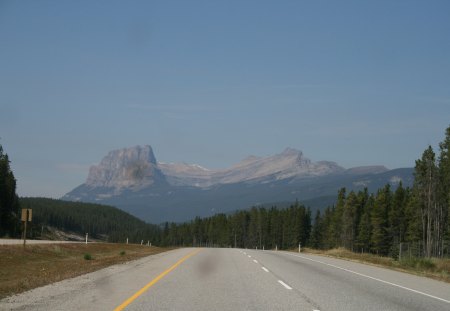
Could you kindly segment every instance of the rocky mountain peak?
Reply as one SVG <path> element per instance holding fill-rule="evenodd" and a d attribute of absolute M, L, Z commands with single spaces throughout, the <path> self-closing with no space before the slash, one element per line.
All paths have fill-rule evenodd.
<path fill-rule="evenodd" d="M 103 187 L 119 189 L 130 188 L 134 190 L 138 190 L 153 184 L 158 183 L 165 182 L 165 177 L 159 169 L 151 146 L 148 145 L 144 146 L 138 146 L 111 151 L 101 160 L 100 164 L 91 167 L 87 178 L 86 185 L 94 187 Z"/>
<path fill-rule="evenodd" d="M 287 148 L 283 150 L 283 152 L 279 155 L 288 156 L 303 156 L 303 152 L 294 148 L 288 147 Z"/>

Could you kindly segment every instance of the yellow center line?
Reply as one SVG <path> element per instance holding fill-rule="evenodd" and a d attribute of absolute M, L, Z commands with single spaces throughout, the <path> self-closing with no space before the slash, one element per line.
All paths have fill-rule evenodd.
<path fill-rule="evenodd" d="M 189 258 L 201 251 L 201 248 L 190 253 L 182 258 L 169 268 L 163 272 L 146 285 L 126 300 L 120 305 L 113 310 L 115 311 L 121 311 L 146 291 L 174 269 Z"/>

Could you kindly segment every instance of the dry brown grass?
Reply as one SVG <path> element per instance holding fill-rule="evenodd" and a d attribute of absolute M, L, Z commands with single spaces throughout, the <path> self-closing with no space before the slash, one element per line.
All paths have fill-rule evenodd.
<path fill-rule="evenodd" d="M 305 248 L 301 250 L 306 253 L 318 254 L 320 255 L 374 265 L 413 274 L 427 277 L 450 283 L 450 259 L 448 258 L 443 259 L 437 258 L 428 259 L 424 258 L 405 258 L 399 261 L 389 257 L 385 257 L 367 253 L 355 253 L 343 248 L 340 248 L 328 250 L 321 250 Z"/>
<path fill-rule="evenodd" d="M 25 249 L 20 245 L 0 245 L 0 298 L 65 279 L 77 276 L 103 268 L 112 265 L 159 253 L 170 250 L 166 248 L 150 247 L 138 245 L 115 244 L 105 243 L 93 243 L 89 244 L 53 244 L 27 245 Z M 85 260 L 86 253 L 91 256 L 92 260 Z"/>

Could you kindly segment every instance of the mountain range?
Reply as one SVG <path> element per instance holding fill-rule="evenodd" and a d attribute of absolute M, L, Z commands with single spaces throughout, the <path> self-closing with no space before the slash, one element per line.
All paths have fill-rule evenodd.
<path fill-rule="evenodd" d="M 178 163 L 165 163 L 157 161 L 151 146 L 145 145 L 111 151 L 98 164 L 91 167 L 86 182 L 64 195 L 63 200 L 103 203 L 116 206 L 149 222 L 156 223 L 167 221 L 186 221 L 198 216 L 204 217 L 221 212 L 229 212 L 257 205 L 283 204 L 283 202 L 292 202 L 297 199 L 313 208 L 322 208 L 333 203 L 339 188 L 344 187 L 350 190 L 360 190 L 367 187 L 370 191 L 374 191 L 388 183 L 395 187 L 400 182 L 409 187 L 413 182 L 412 168 L 407 168 L 390 170 L 383 166 L 368 166 L 346 169 L 331 161 L 314 162 L 304 156 L 301 151 L 290 148 L 285 149 L 282 153 L 267 157 L 250 156 L 229 168 L 221 170 L 211 170 L 196 164 Z"/>

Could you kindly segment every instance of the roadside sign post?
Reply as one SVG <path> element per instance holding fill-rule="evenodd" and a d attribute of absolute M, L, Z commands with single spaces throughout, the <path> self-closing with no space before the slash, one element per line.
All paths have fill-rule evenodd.
<path fill-rule="evenodd" d="M 27 229 L 27 222 L 31 222 L 32 218 L 32 209 L 22 209 L 21 214 L 21 221 L 24 222 L 23 240 L 23 245 L 25 248 L 26 243 Z"/>

